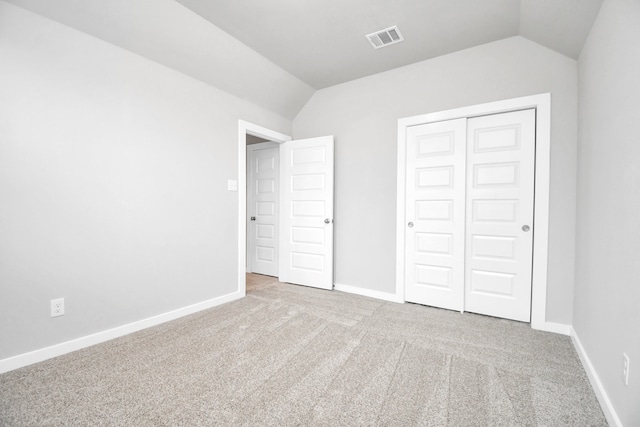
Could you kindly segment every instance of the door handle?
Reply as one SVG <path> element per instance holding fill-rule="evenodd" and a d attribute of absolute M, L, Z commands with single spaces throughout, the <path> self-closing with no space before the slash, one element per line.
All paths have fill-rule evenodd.
<path fill-rule="evenodd" d="M 255 215 L 254 217 L 253 215 L 250 219 L 251 221 L 255 221 L 256 219 Z"/>
<path fill-rule="evenodd" d="M 325 225 L 326 224 L 328 224 L 332 222 L 333 221 L 327 218 L 324 220 Z"/>
<path fill-rule="evenodd" d="M 414 224 L 413 222 L 410 222 L 407 224 L 409 228 L 413 228 Z"/>
<path fill-rule="evenodd" d="M 530 226 L 528 225 L 524 225 L 523 224 L 522 229 L 524 232 L 528 232 L 530 230 Z"/>

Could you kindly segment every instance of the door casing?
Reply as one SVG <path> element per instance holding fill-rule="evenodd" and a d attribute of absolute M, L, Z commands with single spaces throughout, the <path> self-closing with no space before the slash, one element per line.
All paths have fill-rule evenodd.
<path fill-rule="evenodd" d="M 546 321 L 547 270 L 548 264 L 549 204 L 550 150 L 550 117 L 551 97 L 550 93 L 541 94 L 471 106 L 399 119 L 398 124 L 397 169 L 396 264 L 396 296 L 398 300 L 405 301 L 404 290 L 405 274 L 404 270 L 405 260 L 405 232 L 406 214 L 405 210 L 406 142 L 407 128 L 415 125 L 515 111 L 531 108 L 536 109 L 536 133 L 534 215 L 536 227 L 534 242 L 532 278 L 531 328 L 553 332 L 566 333 L 566 331 L 555 324 Z"/>

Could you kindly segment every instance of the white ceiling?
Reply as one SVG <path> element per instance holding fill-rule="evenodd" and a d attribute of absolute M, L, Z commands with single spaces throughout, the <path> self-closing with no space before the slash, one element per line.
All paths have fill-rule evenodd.
<path fill-rule="evenodd" d="M 508 37 L 520 35 L 572 58 L 577 58 L 603 0 L 127 0 L 0 0 L 24 8 L 169 67 L 291 119 L 318 89 Z M 406 41 L 374 51 L 364 35 L 397 24 Z"/>
<path fill-rule="evenodd" d="M 603 0 L 343 0 L 244 0 L 240 1 L 176 0 L 181 3 L 314 88 L 318 89 L 508 37 L 521 35 L 570 57 L 577 59 Z M 397 24 L 405 39 L 403 43 L 376 50 L 371 47 L 364 35 Z"/>

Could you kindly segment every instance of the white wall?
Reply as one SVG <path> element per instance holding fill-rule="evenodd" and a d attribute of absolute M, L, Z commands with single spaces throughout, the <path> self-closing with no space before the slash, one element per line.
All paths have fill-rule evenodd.
<path fill-rule="evenodd" d="M 175 0 L 119 0 L 97 1 L 71 0 L 4 0 L 96 37 L 190 76 L 290 119 L 294 117 L 315 90 L 303 82 L 213 24 Z"/>
<path fill-rule="evenodd" d="M 395 235 L 397 122 L 399 118 L 516 97 L 548 92 L 552 93 L 552 122 L 549 273 L 547 321 L 565 324 L 571 324 L 573 302 L 577 117 L 577 65 L 575 61 L 520 37 L 513 37 L 325 89 L 317 91 L 294 120 L 293 129 L 295 139 L 333 133 L 336 137 L 335 282 L 381 292 L 393 293 L 395 289 Z"/>
<path fill-rule="evenodd" d="M 177 72 L 99 40 L 6 3 L 0 2 L 0 265 L 0 359 L 98 332 L 237 291 L 237 193 L 227 191 L 227 179 L 237 179 L 237 122 L 240 118 L 289 134 L 291 121 Z M 66 298 L 66 316 L 49 318 L 49 299 Z"/>
<path fill-rule="evenodd" d="M 578 175 L 577 255 L 574 316 L 573 326 L 617 414 L 625 426 L 640 426 L 640 282 L 638 268 L 640 257 L 640 139 L 638 131 L 640 120 L 640 3 L 636 0 L 605 0 L 579 60 L 579 128 Z M 621 375 L 623 351 L 631 357 L 630 386 L 624 386 Z"/>

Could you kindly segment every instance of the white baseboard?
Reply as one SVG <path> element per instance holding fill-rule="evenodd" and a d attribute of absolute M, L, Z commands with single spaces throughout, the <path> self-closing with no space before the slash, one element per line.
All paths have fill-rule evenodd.
<path fill-rule="evenodd" d="M 387 301 L 400 303 L 404 302 L 395 294 L 372 290 L 367 289 L 353 286 L 334 283 L 334 289 L 338 291 L 355 294 L 368 297 L 379 299 Z"/>
<path fill-rule="evenodd" d="M 404 300 L 395 294 L 378 291 L 347 285 L 336 283 L 334 283 L 334 289 L 340 291 L 374 298 L 397 303 L 404 303 Z M 572 329 L 570 325 L 549 322 L 545 322 L 534 324 L 532 322 L 532 328 L 538 330 L 560 334 L 568 336 L 570 335 Z"/>
<path fill-rule="evenodd" d="M 238 291 L 165 313 L 121 326 L 54 345 L 22 354 L 0 360 L 0 373 L 6 372 L 62 355 L 97 344 L 135 332 L 191 314 L 238 299 L 244 296 Z"/>
<path fill-rule="evenodd" d="M 550 322 L 544 322 L 536 323 L 532 322 L 531 325 L 532 329 L 555 333 L 570 336 L 572 327 L 569 325 L 562 324 Z"/>
<path fill-rule="evenodd" d="M 579 337 L 575 331 L 571 326 L 570 331 L 570 335 L 574 345 L 592 386 L 609 425 L 617 427 L 623 427 L 622 423 L 617 415 L 600 379 L 585 350 L 581 343 Z"/>

